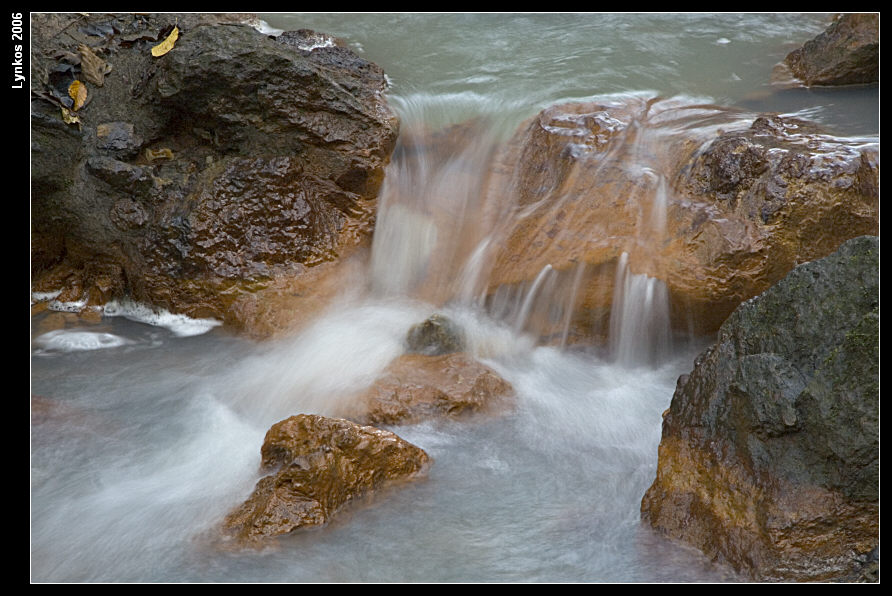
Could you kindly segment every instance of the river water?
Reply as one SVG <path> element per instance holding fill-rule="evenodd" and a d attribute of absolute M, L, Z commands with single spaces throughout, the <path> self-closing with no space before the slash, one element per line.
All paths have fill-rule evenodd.
<path fill-rule="evenodd" d="M 708 338 L 669 337 L 660 281 L 619 269 L 610 342 L 604 347 L 553 342 L 537 346 L 525 324 L 532 308 L 557 285 L 550 269 L 500 304 L 478 300 L 482 274 L 477 258 L 488 249 L 486 230 L 469 232 L 446 244 L 440 220 L 419 215 L 438 210 L 473 221 L 475 181 L 467 165 L 485 163 L 488 147 L 541 109 L 556 102 L 656 95 L 764 111 L 803 114 L 845 136 L 878 138 L 878 89 L 780 90 L 769 85 L 770 70 L 787 53 L 827 27 L 827 15 L 644 15 L 594 14 L 378 15 L 264 14 L 273 29 L 311 28 L 341 37 L 362 56 L 382 66 L 391 80 L 390 103 L 400 113 L 403 134 L 484 118 L 483 132 L 448 159 L 417 159 L 398 149 L 387 173 L 368 277 L 360 282 L 369 292 L 349 291 L 296 336 L 260 345 L 233 336 L 212 323 L 147 313 L 132 305 L 112 305 L 100 325 L 32 336 L 31 519 L 31 579 L 38 582 L 731 582 L 739 578 L 688 548 L 662 539 L 639 522 L 639 502 L 655 475 L 662 412 L 669 406 L 677 376 L 687 372 Z M 265 550 L 224 549 L 216 538 L 221 518 L 249 494 L 257 480 L 262 437 L 272 423 L 299 412 L 338 415 L 345 398 L 368 384 L 402 349 L 407 329 L 436 310 L 447 312 L 468 331 L 472 352 L 514 385 L 517 407 L 506 415 L 467 422 L 432 422 L 392 428 L 434 458 L 428 477 L 345 510 L 328 526 L 283 537 Z M 564 285 L 577 292 L 579 276 Z"/>

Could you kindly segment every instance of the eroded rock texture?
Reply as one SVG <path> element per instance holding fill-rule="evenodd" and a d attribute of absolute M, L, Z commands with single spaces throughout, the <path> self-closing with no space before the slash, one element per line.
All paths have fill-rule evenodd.
<path fill-rule="evenodd" d="M 808 86 L 819 85 L 830 86 L 877 83 L 879 79 L 879 13 L 847 13 L 841 15 L 822 33 L 788 55 L 784 62 L 794 76 Z"/>
<path fill-rule="evenodd" d="M 288 533 L 300 528 L 325 524 L 344 506 L 380 489 L 420 476 L 426 472 L 430 462 L 428 455 L 421 449 L 403 440 L 392 432 L 341 420 L 312 415 L 297 415 L 273 425 L 267 433 L 261 450 L 263 471 L 274 472 L 258 481 L 253 493 L 243 504 L 228 515 L 224 522 L 225 531 L 242 543 L 249 544 L 267 538 Z"/>
<path fill-rule="evenodd" d="M 758 116 L 718 106 L 694 105 L 684 101 L 632 97 L 608 103 L 558 105 L 544 110 L 517 133 L 501 156 L 491 189 L 517 201 L 506 210 L 491 267 L 490 292 L 506 286 L 526 287 L 550 268 L 551 287 L 573 289 L 566 299 L 550 297 L 552 305 L 573 299 L 574 313 L 570 333 L 585 337 L 605 334 L 613 298 L 618 259 L 626 252 L 631 273 L 648 275 L 666 283 L 674 327 L 693 333 L 713 333 L 737 305 L 769 288 L 799 263 L 828 255 L 847 239 L 878 232 L 878 145 L 830 136 L 815 125 L 798 119 L 773 115 Z M 530 315 L 542 319 L 539 330 L 554 336 L 567 314 L 544 306 Z"/>
<path fill-rule="evenodd" d="M 359 400 L 364 411 L 356 417 L 367 423 L 392 425 L 414 423 L 422 420 L 436 418 L 457 418 L 477 413 L 493 412 L 506 405 L 514 393 L 511 385 L 490 368 L 464 353 L 455 352 L 443 355 L 406 354 L 394 360 Z"/>
<path fill-rule="evenodd" d="M 713 557 L 758 580 L 794 580 L 811 581 L 869 579 L 878 544 L 879 504 L 879 331 L 878 238 L 862 237 L 849 241 L 829 257 L 798 266 L 776 286 L 741 305 L 720 328 L 717 342 L 697 358 L 692 373 L 681 377 L 664 421 L 657 476 L 641 503 L 642 518 L 662 533 L 693 545 Z"/>
<path fill-rule="evenodd" d="M 257 293 L 269 288 L 279 297 L 301 295 L 301 278 L 314 268 L 330 266 L 367 243 L 374 224 L 375 200 L 398 133 L 398 121 L 384 99 L 384 72 L 324 35 L 308 31 L 288 32 L 275 39 L 250 27 L 251 15 L 73 14 L 33 15 L 35 77 L 32 105 L 32 270 L 36 290 L 71 290 L 91 305 L 106 297 L 92 292 L 95 268 L 118 271 L 111 293 L 194 316 L 213 316 L 261 334 L 282 322 L 254 307 Z M 88 102 L 75 112 L 66 90 L 75 79 L 86 86 Z M 170 52 L 154 58 L 150 51 L 177 23 L 179 37 Z M 65 124 L 63 107 L 80 122 Z M 101 87 L 95 72 L 104 72 Z M 95 57 L 104 67 L 90 66 Z M 267 314 L 271 325 L 257 319 Z M 332 43 L 318 44 L 320 35 Z"/>

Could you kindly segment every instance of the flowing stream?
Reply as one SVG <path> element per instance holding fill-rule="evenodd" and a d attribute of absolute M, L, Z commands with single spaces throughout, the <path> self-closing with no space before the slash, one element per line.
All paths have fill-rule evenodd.
<path fill-rule="evenodd" d="M 587 279 L 582 265 L 560 273 L 547 263 L 529 283 L 486 296 L 491 253 L 499 244 L 499 189 L 482 192 L 495 147 L 531 115 L 559 101 L 659 96 L 807 116 L 846 136 L 879 136 L 877 88 L 775 91 L 768 82 L 773 64 L 827 26 L 828 15 L 410 14 L 276 14 L 263 17 L 274 29 L 310 28 L 342 37 L 360 55 L 382 66 L 392 82 L 389 101 L 401 117 L 401 141 L 387 172 L 367 277 L 346 293 L 296 336 L 259 345 L 230 335 L 209 321 L 191 321 L 125 304 L 110 307 L 100 325 L 32 335 L 31 520 L 31 578 L 37 582 L 648 582 L 734 581 L 739 578 L 692 550 L 656 536 L 638 517 L 641 498 L 655 476 L 662 413 L 669 405 L 678 375 L 686 373 L 709 338 L 678 337 L 670 332 L 665 284 L 656 277 L 631 272 L 626 253 L 617 267 L 608 342 L 601 347 L 568 341 L 573 304 Z M 287 535 L 262 551 L 222 549 L 216 535 L 224 514 L 247 497 L 259 477 L 260 446 L 268 426 L 297 412 L 336 415 L 402 351 L 406 331 L 434 312 L 445 312 L 467 330 L 471 352 L 511 382 L 517 393 L 516 409 L 504 415 L 460 422 L 430 422 L 391 429 L 428 452 L 434 462 L 427 477 L 348 508 L 326 527 Z M 653 190 L 642 210 L 651 236 L 665 225 L 666 182 L 644 161 L 635 163 Z M 538 345 L 530 331 L 533 319 L 544 309 L 556 320 L 556 335 L 547 345 Z M 423 142 L 429 133 L 456 125 L 462 140 L 445 147 Z"/>

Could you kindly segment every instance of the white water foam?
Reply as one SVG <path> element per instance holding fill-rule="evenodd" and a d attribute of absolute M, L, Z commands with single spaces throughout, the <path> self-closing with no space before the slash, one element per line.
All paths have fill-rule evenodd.
<path fill-rule="evenodd" d="M 54 299 L 59 296 L 62 292 L 62 290 L 55 290 L 57 291 L 45 292 L 31 292 L 31 304 L 50 301 Z"/>
<path fill-rule="evenodd" d="M 222 325 L 221 321 L 209 318 L 197 319 L 180 314 L 175 314 L 163 309 L 156 310 L 149 306 L 129 301 L 112 301 L 105 305 L 103 311 L 104 316 L 114 317 L 119 316 L 138 322 L 167 329 L 179 337 L 185 337 L 203 334 L 218 326 Z"/>
<path fill-rule="evenodd" d="M 109 333 L 59 329 L 41 335 L 34 339 L 34 344 L 46 352 L 72 352 L 115 348 L 132 343 L 131 340 Z"/>

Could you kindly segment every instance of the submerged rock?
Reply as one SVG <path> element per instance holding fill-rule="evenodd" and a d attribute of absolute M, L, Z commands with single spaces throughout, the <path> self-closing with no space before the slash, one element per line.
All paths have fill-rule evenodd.
<path fill-rule="evenodd" d="M 398 120 L 386 104 L 384 71 L 337 44 L 305 45 L 312 31 L 272 38 L 252 28 L 250 16 L 82 14 L 34 15 L 34 71 L 57 74 L 35 79 L 32 100 L 32 276 L 38 289 L 55 290 L 47 273 L 62 262 L 69 271 L 86 270 L 93 261 L 115 263 L 123 273 L 114 293 L 186 315 L 215 318 L 262 332 L 263 324 L 243 318 L 253 311 L 243 303 L 270 286 L 279 291 L 317 265 L 337 262 L 368 243 L 374 223 L 376 196 L 398 133 Z M 85 82 L 90 102 L 77 110 L 78 125 L 64 123 L 61 112 L 69 82 L 84 79 L 83 63 L 56 68 L 56 48 L 70 42 L 90 45 L 111 68 L 100 86 Z M 171 51 L 154 58 L 150 51 L 176 23 L 180 34 Z M 278 307 L 293 311 L 301 296 Z"/>
<path fill-rule="evenodd" d="M 847 13 L 838 16 L 828 29 L 787 56 L 783 62 L 790 70 L 791 74 L 808 86 L 822 85 L 829 86 L 877 83 L 879 79 L 879 13 Z"/>
<path fill-rule="evenodd" d="M 416 354 L 403 355 L 390 364 L 381 376 L 360 399 L 364 412 L 356 417 L 365 423 L 390 425 L 414 423 L 426 419 L 441 417 L 457 418 L 471 414 L 498 410 L 513 394 L 513 387 L 493 370 L 463 352 L 435 356 Z"/>
<path fill-rule="evenodd" d="M 300 528 L 326 524 L 344 506 L 377 490 L 424 475 L 430 463 L 429 456 L 421 449 L 405 441 L 391 432 L 342 420 L 310 415 L 297 415 L 273 425 L 267 433 L 261 450 L 263 470 L 275 472 L 260 480 L 248 500 L 229 514 L 224 521 L 225 531 L 242 543 L 249 543 L 294 531 Z"/>
<path fill-rule="evenodd" d="M 688 543 L 757 580 L 820 581 L 870 577 L 871 552 L 878 547 L 879 451 L 879 249 L 877 237 L 862 237 L 847 242 L 833 255 L 799 266 L 774 287 L 740 306 L 720 328 L 717 342 L 697 358 L 692 373 L 681 377 L 664 420 L 657 477 L 641 502 L 642 517 L 658 531 Z"/>

